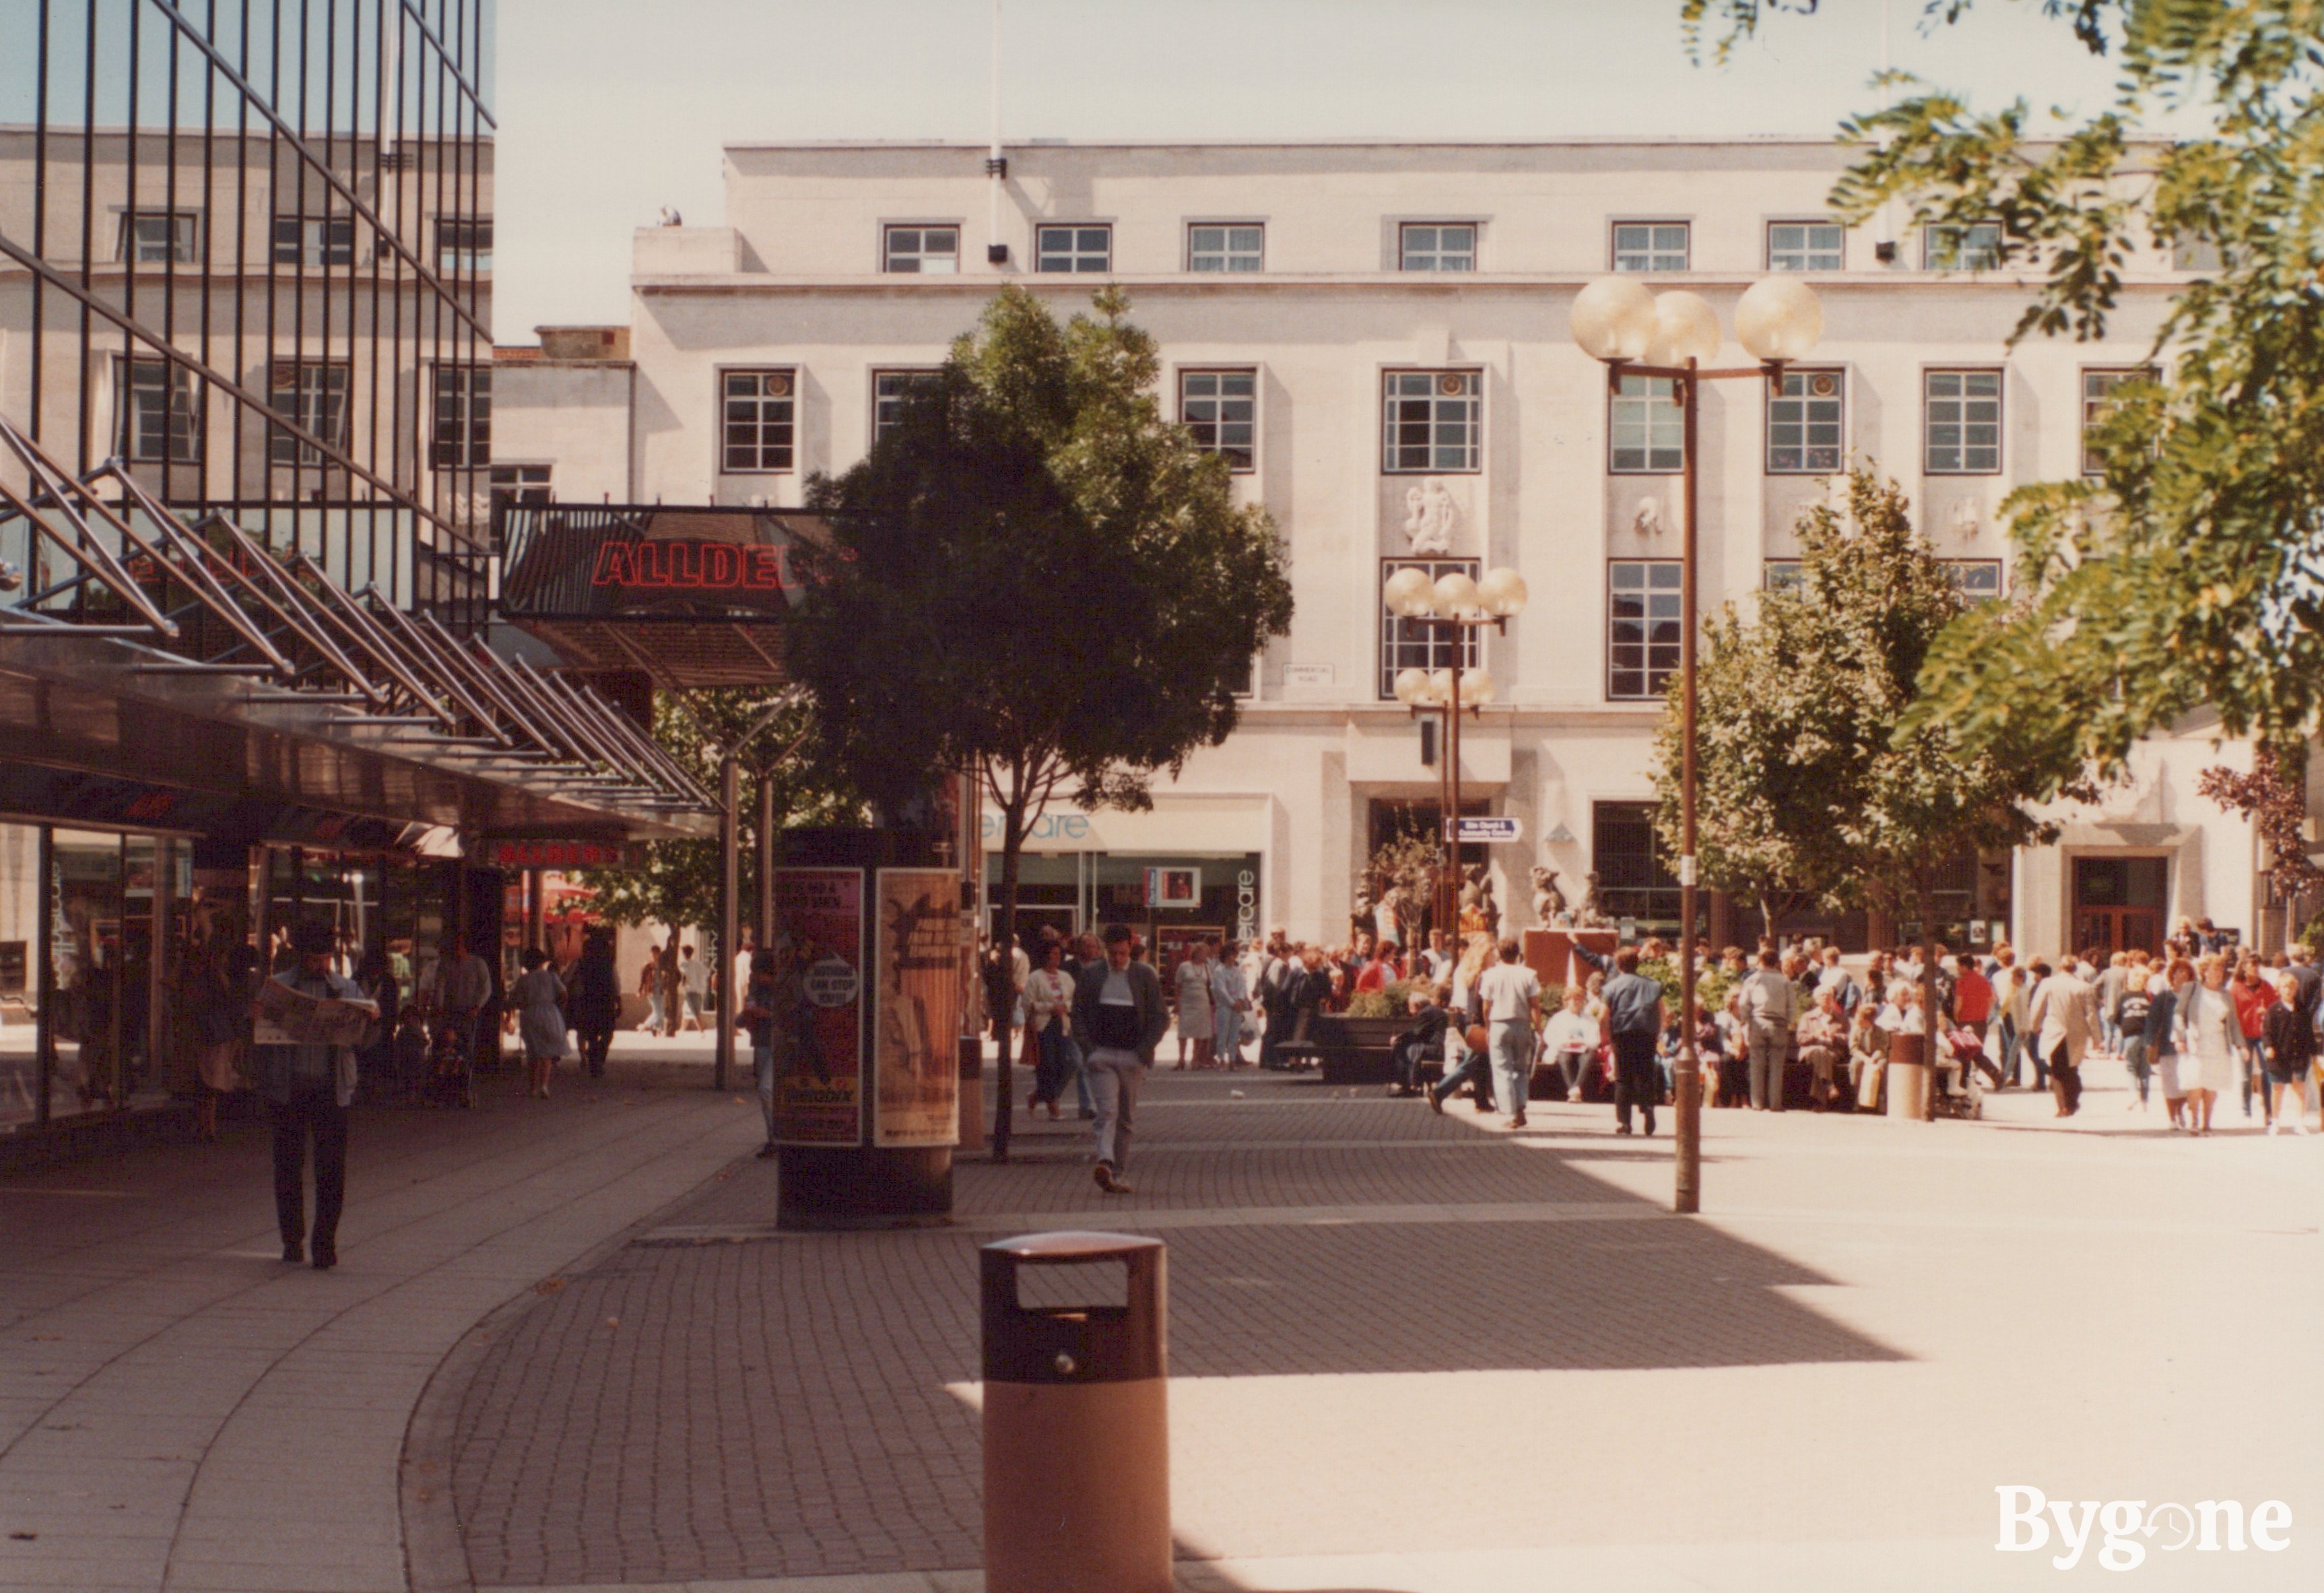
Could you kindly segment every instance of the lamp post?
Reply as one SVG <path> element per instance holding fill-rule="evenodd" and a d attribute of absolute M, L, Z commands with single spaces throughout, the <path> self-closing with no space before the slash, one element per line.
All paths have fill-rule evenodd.
<path fill-rule="evenodd" d="M 1402 620 L 1452 636 L 1450 667 L 1433 671 L 1412 666 L 1400 671 L 1394 682 L 1395 695 L 1416 715 L 1430 709 L 1442 709 L 1444 727 L 1439 794 L 1445 818 L 1446 862 L 1440 872 L 1437 913 L 1458 950 L 1458 931 L 1461 709 L 1475 713 L 1498 690 L 1489 671 L 1462 669 L 1468 634 L 1486 625 L 1504 632 L 1508 620 L 1522 613 L 1528 597 L 1525 581 L 1516 570 L 1501 567 L 1489 570 L 1479 579 L 1455 570 L 1432 581 L 1425 569 L 1408 565 L 1391 573 L 1382 589 L 1387 607 Z"/>
<path fill-rule="evenodd" d="M 1766 382 L 1778 393 L 1784 366 L 1812 351 L 1821 333 L 1822 308 L 1812 289 L 1794 277 L 1764 277 L 1740 295 L 1735 312 L 1736 338 L 1760 364 L 1735 368 L 1705 368 L 1723 341 L 1717 314 L 1704 299 L 1685 291 L 1655 293 L 1633 277 L 1604 277 L 1582 289 L 1569 310 L 1574 342 L 1608 367 L 1609 391 L 1618 394 L 1624 375 L 1670 379 L 1683 418 L 1681 702 L 1681 1046 L 1676 1079 L 1675 1211 L 1689 1214 L 1700 1210 L 1701 1070 L 1696 1043 L 1698 494 L 1697 428 L 1699 387 L 1705 381 L 1744 378 Z"/>

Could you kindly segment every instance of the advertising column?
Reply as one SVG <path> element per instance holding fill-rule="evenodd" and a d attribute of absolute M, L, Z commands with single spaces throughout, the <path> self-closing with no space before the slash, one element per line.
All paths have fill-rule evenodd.
<path fill-rule="evenodd" d="M 960 1026 L 959 875 L 949 869 L 881 869 L 876 873 L 880 949 L 874 1011 L 875 1105 L 874 1144 L 881 1147 L 952 1146 L 959 1142 L 958 1076 L 955 1039 Z"/>
<path fill-rule="evenodd" d="M 775 1060 L 774 1141 L 779 1145 L 858 1145 L 862 1138 L 862 995 L 863 959 L 862 873 L 852 868 L 779 869 L 775 883 L 778 996 L 773 1027 Z"/>

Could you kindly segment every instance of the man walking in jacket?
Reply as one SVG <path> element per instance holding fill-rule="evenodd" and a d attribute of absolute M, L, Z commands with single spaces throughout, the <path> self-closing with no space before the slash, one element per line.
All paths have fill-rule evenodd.
<path fill-rule="evenodd" d="M 1655 1110 L 1661 1088 L 1655 1049 L 1667 1016 L 1660 984 L 1638 973 L 1639 954 L 1636 946 L 1620 947 L 1610 959 L 1586 947 L 1575 945 L 1574 953 L 1608 977 L 1600 993 L 1608 1009 L 1608 1027 L 1616 1065 L 1615 1098 L 1618 1135 L 1630 1135 L 1632 1103 L 1642 1108 L 1644 1133 L 1650 1137 L 1654 1134 Z"/>
<path fill-rule="evenodd" d="M 2082 1087 L 2079 1069 L 2085 1052 L 2100 1030 L 2095 986 L 2079 976 L 2073 958 L 2061 958 L 2058 971 L 2043 980 L 2031 996 L 2026 1027 L 2036 1035 L 2037 1061 L 2046 1062 L 2058 1117 L 2070 1116 L 2078 1110 Z"/>
<path fill-rule="evenodd" d="M 1096 1183 L 1109 1193 L 1130 1193 L 1130 1187 L 1120 1175 L 1127 1164 L 1133 1133 L 1136 1104 L 1144 1071 L 1152 1065 L 1155 1049 L 1170 1022 L 1157 975 L 1150 965 L 1132 959 L 1132 933 L 1126 925 L 1113 924 L 1104 931 L 1104 966 L 1086 970 L 1074 991 L 1072 1030 L 1083 1051 L 1095 1105 Z"/>

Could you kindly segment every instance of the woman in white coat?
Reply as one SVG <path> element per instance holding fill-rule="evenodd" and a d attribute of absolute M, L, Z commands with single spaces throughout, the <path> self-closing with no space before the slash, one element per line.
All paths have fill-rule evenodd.
<path fill-rule="evenodd" d="M 1193 1045 L 1193 1066 L 1198 1070 L 1210 1066 L 1213 1028 L 1211 968 L 1207 942 L 1196 941 L 1176 969 L 1176 1027 L 1179 1044 L 1178 1070 L 1188 1067 L 1187 1048 Z"/>
<path fill-rule="evenodd" d="M 2209 1135 L 2213 1109 L 2220 1094 L 2239 1088 L 2242 1044 L 2239 1022 L 2232 995 L 2227 989 L 2227 959 L 2215 952 L 2199 960 L 2199 983 L 2181 991 L 2176 1018 L 2181 1081 L 2186 1088 L 2189 1126 L 2197 1135 Z"/>

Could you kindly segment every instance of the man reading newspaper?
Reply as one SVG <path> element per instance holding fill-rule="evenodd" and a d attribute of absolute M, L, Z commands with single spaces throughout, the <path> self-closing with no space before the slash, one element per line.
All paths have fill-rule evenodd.
<path fill-rule="evenodd" d="M 294 1264 L 310 1255 L 314 1268 L 327 1270 L 336 1265 L 336 1232 L 344 1200 L 348 1107 L 355 1088 L 356 1064 L 353 1049 L 379 1014 L 377 1006 L 330 966 L 333 938 L 329 925 L 313 922 L 299 924 L 291 934 L 297 966 L 264 982 L 254 1002 L 254 1071 L 272 1124 L 275 1194 L 283 1259 Z M 302 1186 L 309 1136 L 315 1150 L 315 1213 L 309 1247 Z"/>

